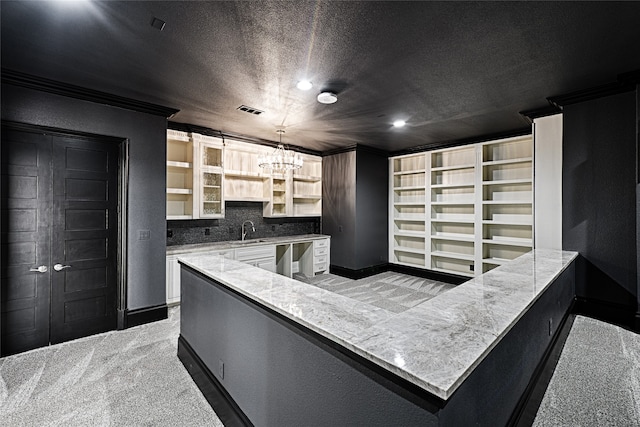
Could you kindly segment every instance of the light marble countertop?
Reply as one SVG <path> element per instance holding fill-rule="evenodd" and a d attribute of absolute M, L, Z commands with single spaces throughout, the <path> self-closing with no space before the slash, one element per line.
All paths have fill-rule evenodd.
<path fill-rule="evenodd" d="M 297 235 L 248 239 L 244 241 L 237 240 L 205 243 L 167 246 L 166 251 L 167 255 L 183 254 L 206 251 L 207 250 L 222 250 L 239 248 L 247 246 L 254 246 L 297 242 L 330 238 L 328 235 L 316 234 L 306 234 L 302 235 Z"/>
<path fill-rule="evenodd" d="M 257 302 L 314 331 L 445 400 L 454 392 L 548 286 L 577 256 L 576 252 L 537 249 L 408 310 L 398 314 L 279 275 L 214 255 L 186 255 L 179 258 L 181 262 Z"/>

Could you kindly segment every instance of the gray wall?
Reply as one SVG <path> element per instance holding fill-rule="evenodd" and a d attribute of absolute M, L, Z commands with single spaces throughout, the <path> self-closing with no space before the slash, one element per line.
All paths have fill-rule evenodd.
<path fill-rule="evenodd" d="M 322 227 L 323 233 L 331 236 L 331 265 L 354 270 L 363 269 L 386 263 L 388 259 L 388 159 L 386 155 L 372 152 L 366 149 L 358 148 L 354 150 L 323 157 L 323 206 Z"/>
<path fill-rule="evenodd" d="M 636 206 L 637 164 L 636 95 L 634 91 L 564 106 L 563 163 L 563 249 L 578 251 L 582 256 L 577 272 L 576 291 L 577 297 L 601 303 L 612 304 L 633 313 L 638 308 L 636 226 L 638 219 Z"/>
<path fill-rule="evenodd" d="M 18 87 L 2 84 L 2 119 L 12 121 L 129 139 L 130 159 L 129 179 L 128 242 L 127 250 L 128 254 L 127 276 L 128 282 L 127 310 L 164 304 L 166 300 L 165 291 L 165 216 L 166 118 Z M 139 230 L 150 230 L 150 240 L 138 241 Z"/>
<path fill-rule="evenodd" d="M 263 218 L 263 202 L 225 202 L 225 218 L 205 220 L 179 220 L 167 221 L 167 230 L 171 231 L 172 237 L 167 236 L 167 246 L 197 243 L 215 242 L 241 239 L 241 225 L 247 219 L 254 223 L 256 232 L 249 232 L 246 239 L 275 237 L 316 233 L 320 233 L 320 218 Z M 209 229 L 209 235 L 204 233 Z"/>
<path fill-rule="evenodd" d="M 255 426 L 437 426 L 436 416 L 394 390 L 392 383 L 386 386 L 378 382 L 372 372 L 364 367 L 353 366 L 328 346 L 284 323 L 219 286 L 181 267 L 182 292 L 180 333 Z M 220 361 L 224 364 L 224 375 L 220 375 Z"/>
<path fill-rule="evenodd" d="M 356 150 L 356 268 L 364 268 L 381 264 L 388 263 L 388 157 L 364 150 Z"/>
<path fill-rule="evenodd" d="M 357 269 L 356 254 L 356 154 L 355 150 L 323 157 L 323 183 L 322 194 L 323 198 L 322 209 L 322 227 L 323 233 L 331 236 L 330 264 L 351 269 Z"/>

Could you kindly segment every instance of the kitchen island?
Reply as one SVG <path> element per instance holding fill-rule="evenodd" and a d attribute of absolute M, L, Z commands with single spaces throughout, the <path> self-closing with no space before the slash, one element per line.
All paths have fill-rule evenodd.
<path fill-rule="evenodd" d="M 397 314 L 223 257 L 207 255 L 186 255 L 180 258 L 182 290 L 181 321 L 179 356 L 220 416 L 229 423 L 264 425 L 503 425 L 508 422 L 528 384 L 566 316 L 574 297 L 574 263 L 577 253 L 551 250 L 536 250 L 408 310 Z"/>

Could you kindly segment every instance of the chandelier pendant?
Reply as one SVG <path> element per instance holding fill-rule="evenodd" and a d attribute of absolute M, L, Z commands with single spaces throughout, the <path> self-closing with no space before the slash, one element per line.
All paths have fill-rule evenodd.
<path fill-rule="evenodd" d="M 282 142 L 282 135 L 285 131 L 279 128 L 277 131 L 280 135 L 280 142 L 271 154 L 258 156 L 258 166 L 267 170 L 269 170 L 273 173 L 283 173 L 288 170 L 300 169 L 303 165 L 303 161 L 299 154 L 291 150 L 286 149 Z"/>

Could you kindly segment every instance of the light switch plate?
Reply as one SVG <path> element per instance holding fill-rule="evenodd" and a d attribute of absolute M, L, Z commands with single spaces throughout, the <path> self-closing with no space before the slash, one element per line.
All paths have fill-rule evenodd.
<path fill-rule="evenodd" d="M 138 230 L 138 240 L 149 240 L 150 238 L 150 230 Z"/>

